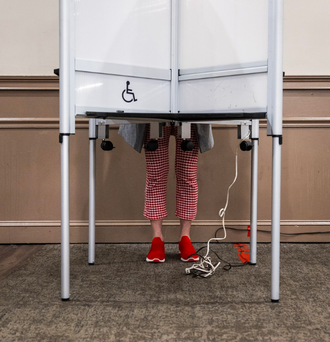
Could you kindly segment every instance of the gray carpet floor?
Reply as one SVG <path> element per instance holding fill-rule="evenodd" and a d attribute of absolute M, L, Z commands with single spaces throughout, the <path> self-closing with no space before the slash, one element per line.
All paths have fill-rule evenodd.
<path fill-rule="evenodd" d="M 330 244 L 281 244 L 281 288 L 279 304 L 270 302 L 271 245 L 267 244 L 258 244 L 258 265 L 233 268 L 229 271 L 219 270 L 208 280 L 185 275 L 186 265 L 179 260 L 176 244 L 166 244 L 166 262 L 162 264 L 147 264 L 144 260 L 150 246 L 146 244 L 101 244 L 96 246 L 96 263 L 93 267 L 87 264 L 88 245 L 71 245 L 71 301 L 61 302 L 60 285 L 60 245 L 45 245 L 24 264 L 0 281 L 0 341 L 7 341 L 282 341 L 330 341 Z M 213 248 L 222 258 L 236 264 L 240 263 L 233 244 L 218 244 Z"/>

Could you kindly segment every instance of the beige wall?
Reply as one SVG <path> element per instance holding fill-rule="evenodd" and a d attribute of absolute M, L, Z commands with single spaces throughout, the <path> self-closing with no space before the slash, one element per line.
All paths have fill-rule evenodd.
<path fill-rule="evenodd" d="M 283 68 L 287 75 L 330 75 L 330 19 L 330 0 L 284 0 L 284 51 Z"/>
<path fill-rule="evenodd" d="M 0 75 L 53 75 L 53 69 L 58 67 L 59 61 L 59 28 L 58 21 L 59 13 L 58 0 L 0 0 Z"/>
<path fill-rule="evenodd" d="M 52 75 L 54 70 L 58 65 L 58 11 L 58 0 L 0 0 L 0 75 Z M 284 69 L 287 75 L 330 75 L 330 44 L 329 40 L 330 24 L 330 2 L 326 0 L 284 0 Z"/>

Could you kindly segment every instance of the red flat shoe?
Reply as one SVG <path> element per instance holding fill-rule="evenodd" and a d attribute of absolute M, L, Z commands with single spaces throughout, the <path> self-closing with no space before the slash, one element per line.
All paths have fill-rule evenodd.
<path fill-rule="evenodd" d="M 152 241 L 150 250 L 146 258 L 146 261 L 151 263 L 152 262 L 156 262 L 161 263 L 165 262 L 165 248 L 164 241 L 160 240 L 162 239 L 158 237 L 155 237 Z"/>
<path fill-rule="evenodd" d="M 187 262 L 193 261 L 197 261 L 199 260 L 199 256 L 198 255 L 194 255 L 192 254 L 196 253 L 195 249 L 191 243 L 191 241 L 189 237 L 184 235 L 179 243 L 180 256 L 182 261 Z"/>

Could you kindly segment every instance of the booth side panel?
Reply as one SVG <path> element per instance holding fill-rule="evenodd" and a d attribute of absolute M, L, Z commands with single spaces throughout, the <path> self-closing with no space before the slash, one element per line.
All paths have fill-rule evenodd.
<path fill-rule="evenodd" d="M 76 106 L 76 114 L 84 114 L 85 110 L 94 111 L 104 111 L 147 112 L 151 111 L 160 112 L 170 112 L 170 78 L 171 24 L 171 0 L 97 0 L 81 0 L 75 2 L 75 28 L 76 34 L 75 41 L 76 79 L 75 93 L 77 97 Z M 76 65 L 80 65 L 78 71 Z"/>
<path fill-rule="evenodd" d="M 267 105 L 267 73 L 262 73 L 258 74 L 211 78 L 197 80 L 183 81 L 179 83 L 180 112 L 198 112 L 209 111 L 213 112 L 222 111 L 233 111 L 240 110 L 243 112 L 247 110 L 253 110 L 257 112 L 265 112 Z"/>
<path fill-rule="evenodd" d="M 180 58 L 179 69 L 209 67 L 222 65 L 243 64 L 259 61 L 267 61 L 267 44 L 268 38 L 267 34 L 268 22 L 268 2 L 265 0 L 202 0 L 180 0 Z"/>
<path fill-rule="evenodd" d="M 171 0 L 96 0 L 80 0 L 75 2 L 76 28 L 76 58 L 111 63 L 158 68 L 163 69 L 170 69 L 170 34 L 171 12 Z"/>

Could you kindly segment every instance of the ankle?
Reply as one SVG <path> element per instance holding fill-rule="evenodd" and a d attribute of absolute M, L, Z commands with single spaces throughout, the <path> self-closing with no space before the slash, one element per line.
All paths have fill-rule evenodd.
<path fill-rule="evenodd" d="M 155 238 L 160 238 L 163 242 L 164 240 L 163 235 L 154 234 L 153 236 L 153 240 Z"/>
<path fill-rule="evenodd" d="M 162 219 L 159 220 L 150 220 L 150 223 L 152 228 L 153 234 L 153 238 L 157 238 L 158 236 L 163 242 L 164 240 L 162 232 Z"/>

